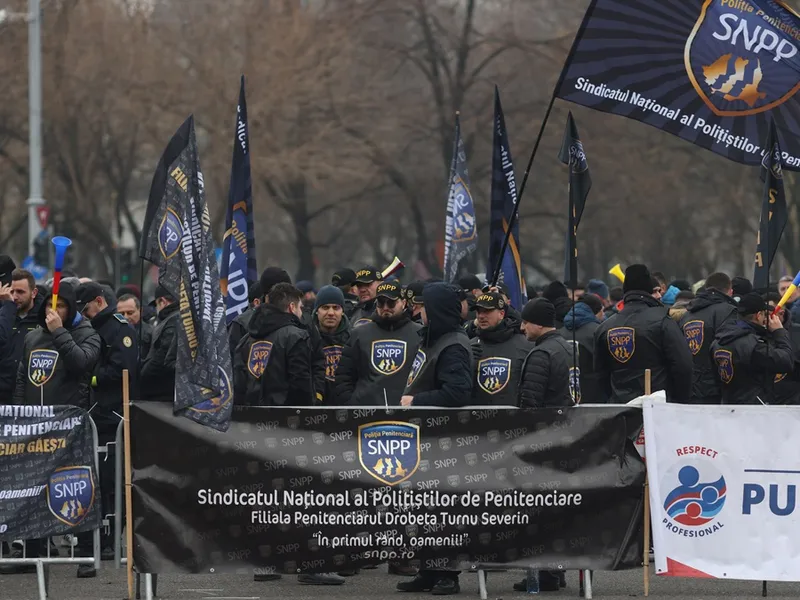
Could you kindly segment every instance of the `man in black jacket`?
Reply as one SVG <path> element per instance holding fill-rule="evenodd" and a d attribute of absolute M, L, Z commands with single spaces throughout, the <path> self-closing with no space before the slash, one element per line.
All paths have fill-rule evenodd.
<path fill-rule="evenodd" d="M 177 355 L 178 315 L 179 305 L 175 299 L 164 287 L 159 285 L 156 289 L 155 298 L 155 305 L 158 312 L 158 322 L 153 331 L 151 345 L 147 357 L 143 360 L 140 374 L 139 385 L 141 399 L 173 402 L 175 386 L 175 371 Z"/>
<path fill-rule="evenodd" d="M 517 404 L 522 408 L 560 407 L 573 406 L 578 388 L 573 382 L 577 377 L 574 366 L 572 349 L 561 334 L 556 330 L 556 311 L 554 305 L 544 297 L 527 302 L 522 312 L 522 328 L 528 340 L 536 343 L 523 361 Z"/>
<path fill-rule="evenodd" d="M 287 283 L 291 284 L 291 279 L 288 273 L 283 269 L 279 267 L 267 267 L 262 273 L 258 282 L 250 286 L 249 291 L 250 302 L 251 306 L 233 320 L 228 327 L 231 355 L 233 360 L 237 347 L 248 331 L 249 323 L 256 307 L 262 303 L 267 301 L 267 297 L 273 286 L 279 283 Z M 257 296 L 258 302 L 253 301 Z"/>
<path fill-rule="evenodd" d="M 235 402 L 240 405 L 263 406 L 311 406 L 314 398 L 311 363 L 311 350 L 308 333 L 302 326 L 302 292 L 289 283 L 279 283 L 271 288 L 266 302 L 256 309 L 250 321 L 247 335 L 242 340 L 236 350 L 234 365 L 234 386 Z"/>
<path fill-rule="evenodd" d="M 774 396 L 773 403 L 783 405 L 800 405 L 800 324 L 793 322 L 791 311 L 783 307 L 779 308 L 777 314 L 789 336 L 795 360 L 793 371 L 777 374 L 774 378 Z M 770 308 L 774 310 L 782 295 L 772 292 L 762 295 Z"/>
<path fill-rule="evenodd" d="M 517 388 L 520 378 L 522 363 L 533 346 L 520 331 L 520 321 L 506 315 L 507 304 L 501 294 L 494 292 L 481 294 L 475 299 L 474 306 L 477 316 L 477 336 L 471 340 L 473 359 L 476 365 L 476 384 L 473 389 L 474 405 L 494 405 L 517 406 Z"/>
<path fill-rule="evenodd" d="M 376 308 L 376 294 L 378 285 L 383 281 L 383 277 L 380 271 L 374 266 L 366 266 L 357 271 L 354 283 L 358 291 L 359 303 L 358 307 L 353 313 L 350 320 L 355 328 L 368 323 Z"/>
<path fill-rule="evenodd" d="M 21 269 L 14 269 L 11 273 L 11 283 L 0 287 L 0 403 L 11 404 L 14 391 L 18 366 L 23 354 L 23 345 L 25 336 L 39 325 L 39 313 L 44 297 L 39 295 L 33 275 L 28 271 Z"/>
<path fill-rule="evenodd" d="M 102 343 L 100 356 L 92 378 L 92 384 L 94 405 L 90 413 L 97 427 L 99 445 L 104 446 L 115 440 L 117 427 L 122 415 L 122 371 L 128 370 L 131 396 L 135 398 L 138 353 L 135 331 L 123 316 L 115 311 L 115 307 L 108 305 L 103 287 L 94 282 L 88 282 L 78 287 L 77 300 L 78 310 L 88 319 L 100 336 Z M 100 464 L 101 504 L 105 515 L 114 511 L 114 449 L 113 445 L 108 447 L 110 453 Z M 104 534 L 101 539 L 103 557 L 107 560 L 113 559 L 113 538 Z M 91 553 L 91 536 L 79 536 L 79 550 L 85 553 Z M 92 565 L 79 565 L 79 577 L 94 577 L 97 573 Z"/>
<path fill-rule="evenodd" d="M 461 325 L 461 290 L 454 285 L 443 283 L 431 283 L 424 287 L 425 326 L 418 332 L 422 341 L 413 363 L 401 402 L 402 406 L 458 407 L 468 405 L 472 395 L 473 379 L 470 341 Z M 434 570 L 421 569 L 415 579 L 397 584 L 397 591 L 420 592 L 430 591 L 435 595 L 451 595 L 459 592 L 458 571 Z"/>
<path fill-rule="evenodd" d="M 770 314 L 768 305 L 758 293 L 750 293 L 742 296 L 738 304 L 738 320 L 729 319 L 720 329 L 711 347 L 712 356 L 722 383 L 722 404 L 771 404 L 775 402 L 774 381 L 777 375 L 792 372 L 795 361 L 789 334 L 783 326 L 779 317 Z"/>
<path fill-rule="evenodd" d="M 422 281 L 413 281 L 406 286 L 404 290 L 404 296 L 407 306 L 407 310 L 412 321 L 416 323 L 422 324 L 422 313 L 424 309 L 424 305 L 423 290 L 426 283 Z"/>
<path fill-rule="evenodd" d="M 315 392 L 322 395 L 321 402 L 330 405 L 335 404 L 335 385 L 337 370 L 341 360 L 343 350 L 350 336 L 350 327 L 348 318 L 344 315 L 344 295 L 338 287 L 330 285 L 321 288 L 316 296 L 310 333 L 312 350 Z"/>
<path fill-rule="evenodd" d="M 136 295 L 130 294 L 124 294 L 118 298 L 116 305 L 116 312 L 124 317 L 129 325 L 137 332 L 137 337 L 140 341 L 139 355 L 143 358 L 147 356 L 152 342 L 153 326 L 142 319 L 141 303 Z M 141 336 L 139 338 L 139 332 L 141 332 Z"/>
<path fill-rule="evenodd" d="M 607 402 L 594 370 L 594 336 L 604 317 L 604 309 L 601 298 L 592 293 L 586 293 L 574 305 L 564 318 L 564 328 L 559 331 L 569 344 L 575 343 L 573 355 L 577 358 L 579 380 L 575 381 L 573 376 L 569 383 L 574 387 L 574 398 L 576 403 L 582 403 L 586 404 Z"/>
<path fill-rule="evenodd" d="M 665 390 L 668 402 L 687 402 L 691 395 L 692 373 L 692 356 L 683 333 L 677 323 L 669 317 L 667 309 L 650 294 L 653 288 L 651 275 L 646 265 L 637 264 L 627 267 L 625 274 L 623 308 L 604 322 L 595 334 L 594 366 L 601 386 L 612 402 L 625 403 L 644 394 L 644 370 L 651 369 L 652 391 Z"/>
<path fill-rule="evenodd" d="M 694 404 L 721 404 L 721 391 L 716 366 L 713 361 L 710 349 L 717 333 L 725 323 L 736 316 L 736 304 L 732 297 L 732 283 L 730 277 L 724 273 L 713 273 L 706 278 L 705 287 L 687 307 L 687 313 L 681 318 L 680 323 L 693 357 L 693 376 L 690 402 Z"/>
<path fill-rule="evenodd" d="M 356 273 L 351 269 L 347 268 L 343 268 L 333 273 L 331 280 L 331 284 L 342 291 L 345 301 L 345 314 L 352 322 L 352 315 L 357 310 L 359 302 L 359 298 L 354 292 L 358 291 L 355 285 Z"/>
<path fill-rule="evenodd" d="M 406 302 L 402 296 L 402 290 L 398 282 L 384 282 L 376 288 L 376 311 L 370 322 L 352 330 L 349 340 L 343 351 L 336 378 L 336 403 L 340 405 L 362 406 L 390 404 L 395 406 L 399 404 L 414 357 L 420 344 L 418 332 L 422 326 L 411 321 L 406 309 Z"/>

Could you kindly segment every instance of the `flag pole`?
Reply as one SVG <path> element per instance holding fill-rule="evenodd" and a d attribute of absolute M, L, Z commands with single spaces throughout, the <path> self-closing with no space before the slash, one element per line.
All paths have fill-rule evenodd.
<path fill-rule="evenodd" d="M 131 448 L 130 425 L 130 398 L 129 373 L 127 369 L 122 371 L 123 381 L 123 419 L 124 441 L 125 487 L 126 527 L 126 555 L 127 561 L 126 568 L 127 576 L 128 600 L 134 600 L 133 549 L 133 530 L 131 472 Z"/>
<path fill-rule="evenodd" d="M 508 247 L 512 231 L 518 220 L 519 208 L 521 201 L 531 169 L 548 121 L 556 98 L 556 91 L 558 87 L 557 85 L 553 92 L 531 154 L 517 195 L 517 200 L 511 218 L 509 222 L 504 241 L 492 279 L 491 285 L 496 286 L 502 266 L 503 259 Z"/>
<path fill-rule="evenodd" d="M 650 518 L 649 479 L 646 471 L 646 477 L 644 487 L 644 531 L 643 570 L 644 597 L 649 597 L 650 577 L 650 559 L 649 555 L 651 534 L 650 527 Z M 651 394 L 651 370 L 646 368 L 645 373 L 644 391 L 646 396 Z"/>

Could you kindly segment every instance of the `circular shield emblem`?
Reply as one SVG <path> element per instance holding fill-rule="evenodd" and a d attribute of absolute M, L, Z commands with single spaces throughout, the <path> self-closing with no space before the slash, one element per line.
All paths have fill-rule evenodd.
<path fill-rule="evenodd" d="M 130 348 L 132 345 L 132 340 L 129 336 L 125 336 L 123 339 L 123 344 L 125 347 Z"/>

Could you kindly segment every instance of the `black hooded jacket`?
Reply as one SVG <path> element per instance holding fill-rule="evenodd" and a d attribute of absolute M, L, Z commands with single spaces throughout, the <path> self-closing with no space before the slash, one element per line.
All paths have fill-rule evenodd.
<path fill-rule="evenodd" d="M 337 372 L 342 357 L 343 351 L 350 337 L 350 321 L 344 313 L 336 331 L 330 334 L 323 332 L 320 328 L 316 309 L 313 314 L 312 324 L 310 332 L 310 340 L 312 351 L 312 364 L 315 393 L 318 401 L 331 405 L 335 404 L 335 384 Z"/>
<path fill-rule="evenodd" d="M 18 365 L 14 397 L 14 404 L 31 404 L 72 405 L 88 410 L 90 406 L 90 382 L 101 352 L 101 339 L 88 320 L 77 313 L 75 290 L 69 283 L 62 283 L 59 293 L 59 299 L 63 299 L 68 305 L 68 314 L 63 326 L 50 333 L 45 324 L 45 317 L 53 295 L 48 295 L 40 306 L 39 315 L 39 327 L 25 336 L 22 359 Z"/>
<path fill-rule="evenodd" d="M 533 346 L 520 331 L 520 321 L 511 316 L 506 316 L 497 326 L 485 329 L 476 328 L 476 337 L 471 340 L 472 351 L 476 374 L 473 391 L 474 405 L 497 405 L 516 406 L 517 388 L 521 375 L 522 363 Z"/>
<path fill-rule="evenodd" d="M 377 303 L 377 299 L 374 298 L 366 302 L 358 305 L 353 311 L 350 320 L 353 327 L 358 327 L 369 322 L 369 321 L 375 313 Z"/>
<path fill-rule="evenodd" d="M 23 317 L 18 317 L 16 304 L 10 300 L 0 303 L 0 403 L 11 403 L 16 384 L 17 369 L 23 354 L 23 347 L 25 336 L 39 325 L 39 313 L 45 297 L 37 295 L 30 311 Z"/>
<path fill-rule="evenodd" d="M 167 401 L 172 402 L 174 398 L 175 382 L 175 371 L 177 356 L 177 332 L 179 303 L 173 302 L 162 309 L 158 314 L 158 322 L 153 330 L 150 349 L 142 364 L 139 382 L 140 394 L 142 399 Z"/>
<path fill-rule="evenodd" d="M 369 322 L 351 330 L 349 340 L 344 349 L 336 372 L 335 393 L 337 405 L 365 406 L 374 405 L 399 405 L 412 364 L 420 343 L 418 332 L 422 326 L 410 320 L 409 314 L 405 313 L 397 319 L 381 319 L 375 313 Z"/>
<path fill-rule="evenodd" d="M 236 349 L 234 364 L 234 391 L 236 404 L 256 406 L 309 406 L 313 404 L 314 395 L 311 362 L 311 349 L 308 333 L 294 314 L 281 311 L 269 304 L 263 304 L 256 308 L 248 326 L 248 332 Z"/>
<path fill-rule="evenodd" d="M 129 383 L 132 398 L 136 398 L 137 362 L 138 353 L 135 329 L 121 315 L 116 313 L 116 307 L 108 306 L 91 319 L 91 324 L 101 337 L 101 353 L 94 372 L 93 385 L 95 407 L 91 413 L 99 430 L 114 434 L 122 412 L 122 371 L 129 370 Z"/>
<path fill-rule="evenodd" d="M 566 407 L 574 405 L 574 392 L 570 384 L 571 370 L 574 365 L 572 348 L 557 330 L 553 330 L 540 336 L 524 360 L 521 372 L 518 395 L 518 405 L 523 408 Z"/>
<path fill-rule="evenodd" d="M 235 355 L 235 351 L 242 339 L 247 333 L 249 323 L 255 309 L 253 306 L 247 308 L 244 312 L 237 316 L 228 326 L 229 343 L 232 359 L 233 360 Z"/>
<path fill-rule="evenodd" d="M 731 319 L 736 319 L 736 304 L 732 298 L 714 289 L 698 292 L 697 297 L 688 305 L 687 312 L 681 319 L 679 323 L 689 345 L 693 358 L 693 367 L 691 403 L 702 404 L 719 404 L 721 400 L 721 390 L 716 368 L 711 353 L 711 346 L 722 325 Z"/>
<path fill-rule="evenodd" d="M 412 406 L 455 407 L 467 406 L 472 402 L 473 370 L 470 341 L 461 324 L 461 302 L 459 289 L 450 284 L 432 283 L 425 286 L 423 295 L 428 324 L 419 331 L 421 344 L 413 363 L 404 394 L 413 396 Z"/>
<path fill-rule="evenodd" d="M 774 382 L 776 376 L 794 370 L 794 357 L 789 334 L 786 329 L 779 329 L 770 333 L 764 328 L 749 322 L 731 319 L 722 326 L 711 346 L 711 351 L 721 383 L 722 397 L 722 404 L 747 404 L 754 405 L 775 403 Z"/>
<path fill-rule="evenodd" d="M 595 334 L 594 368 L 599 383 L 612 402 L 626 403 L 644 394 L 645 370 L 651 369 L 652 391 L 665 390 L 668 402 L 686 402 L 690 398 L 693 366 L 691 353 L 683 333 L 677 323 L 669 317 L 667 308 L 649 294 L 637 291 L 630 291 L 624 295 L 624 306 L 621 311 L 603 322 Z"/>

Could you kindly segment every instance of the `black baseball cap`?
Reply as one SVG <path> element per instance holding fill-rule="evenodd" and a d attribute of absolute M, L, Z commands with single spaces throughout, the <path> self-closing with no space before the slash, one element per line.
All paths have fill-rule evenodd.
<path fill-rule="evenodd" d="M 416 304 L 423 304 L 423 290 L 425 285 L 425 281 L 413 281 L 406 286 L 405 291 L 405 297 L 407 301 Z"/>
<path fill-rule="evenodd" d="M 484 293 L 477 297 L 475 301 L 475 308 L 478 308 L 490 310 L 504 310 L 507 304 L 501 294 L 492 292 Z"/>
<path fill-rule="evenodd" d="M 471 291 L 474 289 L 482 289 L 482 284 L 480 280 L 475 274 L 462 276 L 458 281 L 458 284 L 461 289 Z"/>
<path fill-rule="evenodd" d="M 78 286 L 76 293 L 76 304 L 78 312 L 82 312 L 86 305 L 98 297 L 106 297 L 103 286 L 94 281 L 84 283 Z"/>
<path fill-rule="evenodd" d="M 356 276 L 353 283 L 369 284 L 378 281 L 382 281 L 383 279 L 381 272 L 374 266 L 364 266 L 356 272 Z"/>
<path fill-rule="evenodd" d="M 343 268 L 333 273 L 331 280 L 331 284 L 335 286 L 341 286 L 354 285 L 356 278 L 356 273 L 351 269 L 347 268 Z"/>
<path fill-rule="evenodd" d="M 762 296 L 755 292 L 751 292 L 742 296 L 738 303 L 738 312 L 742 315 L 747 315 L 756 314 L 756 313 L 769 310 L 769 306 Z"/>
<path fill-rule="evenodd" d="M 153 300 L 148 304 L 151 306 L 155 306 L 156 302 L 159 298 L 165 297 L 172 301 L 175 300 L 174 296 L 163 286 L 160 283 L 156 288 Z"/>
<path fill-rule="evenodd" d="M 392 281 L 390 282 L 382 282 L 377 288 L 376 293 L 376 297 L 381 297 L 393 300 L 397 300 L 403 298 L 402 289 L 398 282 Z"/>
<path fill-rule="evenodd" d="M 16 265 L 9 255 L 0 255 L 0 284 L 5 285 L 10 285 L 12 281 L 12 272 L 16 269 Z"/>

